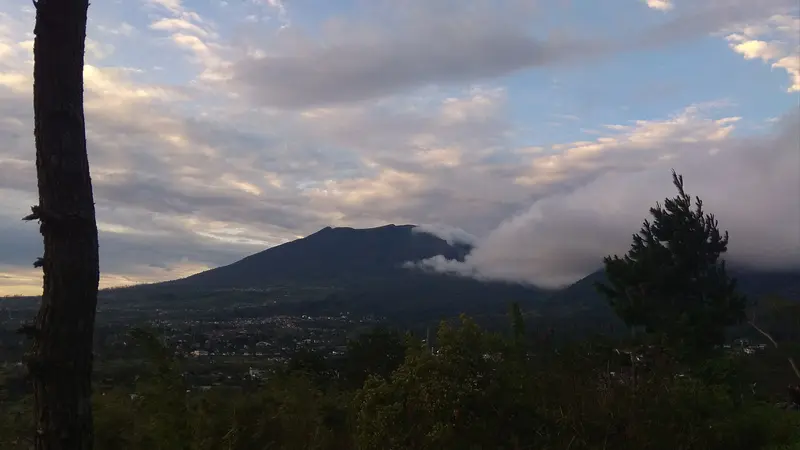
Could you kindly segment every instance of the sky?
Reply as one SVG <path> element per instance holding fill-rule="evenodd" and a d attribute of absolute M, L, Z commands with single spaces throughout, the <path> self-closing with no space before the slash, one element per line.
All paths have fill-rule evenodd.
<path fill-rule="evenodd" d="M 371 227 L 389 223 L 426 225 L 420 230 L 474 243 L 473 253 L 462 263 L 435 258 L 418 264 L 429 269 L 552 287 L 572 282 L 600 267 L 603 255 L 625 252 L 652 204 L 674 194 L 670 169 L 683 173 L 688 193 L 701 196 L 731 236 L 730 260 L 764 269 L 800 268 L 800 8 L 795 0 L 478 0 L 109 0 L 90 4 L 84 75 L 87 136 L 100 237 L 101 287 L 174 279 L 214 267 L 329 226 Z M 41 293 L 41 271 L 31 265 L 43 253 L 38 227 L 20 220 L 36 202 L 32 101 L 33 6 L 30 2 L 0 0 L 0 295 Z"/>

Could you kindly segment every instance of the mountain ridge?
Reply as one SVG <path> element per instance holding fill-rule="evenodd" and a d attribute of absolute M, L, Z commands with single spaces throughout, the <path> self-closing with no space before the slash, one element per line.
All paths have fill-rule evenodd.
<path fill-rule="evenodd" d="M 402 267 L 405 262 L 416 261 L 439 255 L 452 259 L 462 260 L 472 248 L 465 244 L 449 244 L 444 240 L 429 233 L 413 232 L 415 225 L 390 225 L 361 229 L 346 227 L 326 227 L 303 238 L 281 244 L 243 258 L 233 263 L 179 279 L 155 284 L 166 286 L 189 285 L 212 288 L 251 287 L 260 287 L 283 282 L 310 282 L 340 280 L 342 276 L 369 277 L 407 274 L 412 271 Z"/>
<path fill-rule="evenodd" d="M 436 320 L 464 313 L 477 316 L 505 314 L 508 302 L 515 301 L 531 307 L 551 293 L 536 287 L 504 282 L 485 282 L 474 279 L 407 268 L 405 263 L 442 255 L 450 259 L 463 260 L 472 248 L 468 245 L 448 242 L 427 232 L 414 232 L 415 225 L 388 225 L 366 229 L 326 227 L 305 237 L 252 254 L 233 263 L 180 279 L 117 291 L 111 297 L 131 299 L 136 291 L 142 298 L 158 299 L 166 308 L 172 299 L 201 298 L 204 292 L 217 291 L 252 290 L 254 298 L 259 296 L 258 291 L 264 291 L 263 298 L 270 298 L 266 290 L 277 288 L 285 292 L 287 307 L 319 311 L 345 310 L 362 314 L 370 314 L 413 322 L 419 319 Z M 217 301 L 225 302 L 228 297 L 220 293 Z"/>
<path fill-rule="evenodd" d="M 157 284 L 155 288 L 228 289 L 259 288 L 278 285 L 306 287 L 317 286 L 331 289 L 336 294 L 317 300 L 334 299 L 344 307 L 385 314 L 456 315 L 463 312 L 495 314 L 504 313 L 509 302 L 516 301 L 544 316 L 565 318 L 577 314 L 599 321 L 614 321 L 613 314 L 603 298 L 594 290 L 594 283 L 604 279 L 603 269 L 598 270 L 562 289 L 548 290 L 520 283 L 484 280 L 408 268 L 403 264 L 441 255 L 449 259 L 463 260 L 472 248 L 468 244 L 450 243 L 425 231 L 415 232 L 415 225 L 389 225 L 365 229 L 326 227 L 303 238 L 261 251 L 230 264 L 181 279 Z M 741 289 L 747 296 L 758 297 L 771 293 L 782 295 L 800 293 L 800 274 L 791 272 L 779 273 L 736 269 Z"/>
<path fill-rule="evenodd" d="M 426 231 L 415 231 L 415 224 L 388 225 L 373 228 L 325 227 L 305 237 L 257 252 L 230 264 L 175 280 L 101 291 L 102 302 L 132 302 L 147 308 L 182 308 L 199 301 L 204 305 L 224 305 L 242 301 L 242 292 L 250 291 L 248 302 L 276 301 L 277 297 L 269 292 L 281 291 L 280 302 L 292 303 L 293 311 L 337 311 L 346 310 L 412 321 L 439 319 L 465 313 L 469 315 L 505 315 L 509 302 L 516 302 L 542 320 L 538 324 L 575 323 L 581 329 L 596 324 L 619 324 L 606 302 L 594 289 L 594 283 L 605 279 L 602 268 L 562 289 L 541 289 L 534 286 L 504 281 L 491 281 L 408 268 L 405 263 L 441 255 L 449 259 L 463 260 L 472 248 L 469 244 L 451 243 Z M 741 291 L 753 299 L 770 294 L 800 298 L 800 273 L 793 271 L 757 271 L 738 268 L 732 270 L 739 280 Z"/>

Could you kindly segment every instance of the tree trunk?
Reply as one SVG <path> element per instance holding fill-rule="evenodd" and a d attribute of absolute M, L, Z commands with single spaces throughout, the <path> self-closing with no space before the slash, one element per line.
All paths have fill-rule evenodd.
<path fill-rule="evenodd" d="M 83 103 L 83 72 L 88 0 L 39 0 L 36 4 L 36 17 L 34 51 L 34 85 L 33 92 L 39 205 L 33 207 L 28 220 L 39 220 L 44 242 L 44 256 L 33 265 L 42 266 L 44 273 L 43 294 L 35 325 L 27 331 L 34 339 L 29 364 L 35 398 L 35 450 L 91 450 L 93 443 L 93 428 L 91 406 L 91 385 L 93 334 L 99 277 L 98 238 L 86 143 Z"/>

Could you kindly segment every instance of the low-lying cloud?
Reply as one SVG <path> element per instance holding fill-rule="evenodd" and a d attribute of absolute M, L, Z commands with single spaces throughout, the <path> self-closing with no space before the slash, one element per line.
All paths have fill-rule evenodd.
<path fill-rule="evenodd" d="M 601 267 L 604 255 L 624 253 L 629 247 L 632 234 L 638 230 L 650 207 L 675 193 L 670 176 L 671 167 L 684 175 L 687 193 L 702 197 L 707 212 L 715 213 L 722 229 L 730 230 L 729 259 L 732 263 L 764 269 L 800 268 L 800 125 L 800 114 L 795 110 L 781 119 L 770 134 L 758 137 L 740 138 L 730 137 L 703 151 L 687 144 L 684 149 L 673 147 L 671 155 L 643 168 L 626 171 L 607 171 L 589 183 L 566 192 L 542 198 L 525 211 L 508 219 L 480 240 L 463 262 L 447 260 L 439 256 L 417 263 L 420 268 L 484 279 L 494 279 L 527 283 L 545 287 L 556 287 L 571 283 Z"/>
<path fill-rule="evenodd" d="M 422 233 L 426 233 L 438 237 L 451 245 L 461 244 L 473 246 L 478 240 L 478 238 L 472 234 L 460 228 L 450 226 L 442 224 L 423 224 L 413 228 L 411 232 Z"/>

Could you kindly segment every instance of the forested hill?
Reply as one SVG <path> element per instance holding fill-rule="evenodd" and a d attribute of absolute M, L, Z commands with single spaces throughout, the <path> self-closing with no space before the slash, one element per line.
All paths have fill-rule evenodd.
<path fill-rule="evenodd" d="M 757 270 L 739 267 L 733 267 L 730 272 L 732 276 L 736 277 L 738 290 L 753 300 L 766 297 L 780 297 L 790 300 L 800 301 L 800 271 L 795 270 L 771 271 Z M 604 270 L 598 270 L 568 287 L 554 293 L 551 298 L 554 301 L 580 301 L 588 303 L 602 302 L 602 298 L 595 288 L 595 283 L 607 281 Z"/>

